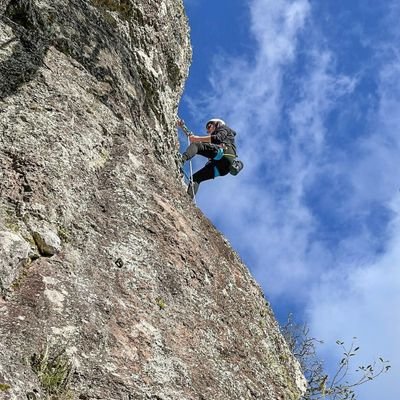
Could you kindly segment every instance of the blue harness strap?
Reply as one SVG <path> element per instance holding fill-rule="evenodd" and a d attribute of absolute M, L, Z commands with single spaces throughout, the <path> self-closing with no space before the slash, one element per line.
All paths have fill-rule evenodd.
<path fill-rule="evenodd" d="M 217 153 L 216 155 L 213 159 L 217 161 L 221 159 L 224 155 L 224 153 L 223 148 L 219 148 Z"/>
<path fill-rule="evenodd" d="M 224 151 L 223 148 L 219 148 L 217 153 L 213 160 L 217 161 L 221 160 L 224 155 Z M 214 178 L 215 178 L 221 175 L 220 174 L 218 169 L 215 165 L 214 167 Z"/>

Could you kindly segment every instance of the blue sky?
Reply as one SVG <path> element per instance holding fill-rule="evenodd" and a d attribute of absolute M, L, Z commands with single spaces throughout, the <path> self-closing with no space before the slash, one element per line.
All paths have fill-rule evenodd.
<path fill-rule="evenodd" d="M 400 395 L 400 177 L 398 173 L 400 160 L 400 3 L 396 0 L 377 1 L 345 0 L 313 1 L 309 0 L 184 0 L 191 28 L 193 61 L 180 108 L 180 115 L 194 132 L 203 133 L 206 119 L 219 116 L 238 132 L 237 143 L 240 156 L 246 167 L 237 177 L 229 176 L 201 184 L 196 203 L 231 242 L 262 287 L 281 323 L 290 312 L 309 323 L 314 336 L 326 341 L 320 353 L 328 362 L 338 356 L 335 341 L 340 338 L 349 343 L 355 335 L 361 348 L 359 360 L 368 362 L 381 356 L 391 361 L 392 372 L 359 390 L 361 400 L 398 400 Z M 205 162 L 200 159 L 194 162 L 195 170 Z"/>

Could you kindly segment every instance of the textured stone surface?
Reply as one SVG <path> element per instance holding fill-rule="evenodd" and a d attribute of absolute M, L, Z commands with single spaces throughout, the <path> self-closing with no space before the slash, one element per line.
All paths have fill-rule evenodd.
<path fill-rule="evenodd" d="M 5 294 L 6 292 L 16 280 L 20 273 L 21 269 L 26 261 L 29 260 L 30 248 L 29 244 L 25 240 L 15 233 L 7 231 L 0 231 L 0 290 Z"/>
<path fill-rule="evenodd" d="M 58 253 L 61 249 L 61 240 L 57 234 L 50 229 L 46 225 L 40 224 L 42 225 L 32 230 L 32 234 L 35 244 L 37 247 L 40 255 L 50 257 Z"/>
<path fill-rule="evenodd" d="M 0 4 L 0 237 L 2 296 L 0 300 L 0 399 L 48 398 L 67 399 L 161 399 L 166 400 L 297 399 L 304 383 L 297 364 L 289 352 L 263 294 L 231 247 L 187 197 L 176 170 L 177 141 L 174 120 L 191 57 L 187 23 L 181 0 L 2 0 Z M 63 385 L 44 385 L 44 359 L 48 365 L 61 354 L 67 359 L 68 373 Z M 37 247 L 39 230 L 48 242 L 52 242 L 56 251 L 47 253 Z"/>

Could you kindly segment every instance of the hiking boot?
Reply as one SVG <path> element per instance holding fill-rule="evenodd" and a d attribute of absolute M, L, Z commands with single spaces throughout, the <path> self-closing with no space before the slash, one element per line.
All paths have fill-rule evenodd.
<path fill-rule="evenodd" d="M 187 189 L 187 193 L 192 200 L 194 199 L 195 195 L 197 192 L 199 185 L 199 183 L 197 182 L 190 182 Z"/>

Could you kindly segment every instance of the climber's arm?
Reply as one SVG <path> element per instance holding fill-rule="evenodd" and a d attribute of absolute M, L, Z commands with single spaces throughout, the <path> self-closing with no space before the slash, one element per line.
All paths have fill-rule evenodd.
<path fill-rule="evenodd" d="M 190 143 L 200 142 L 207 143 L 211 143 L 211 136 L 200 136 L 193 135 L 189 136 Z"/>

